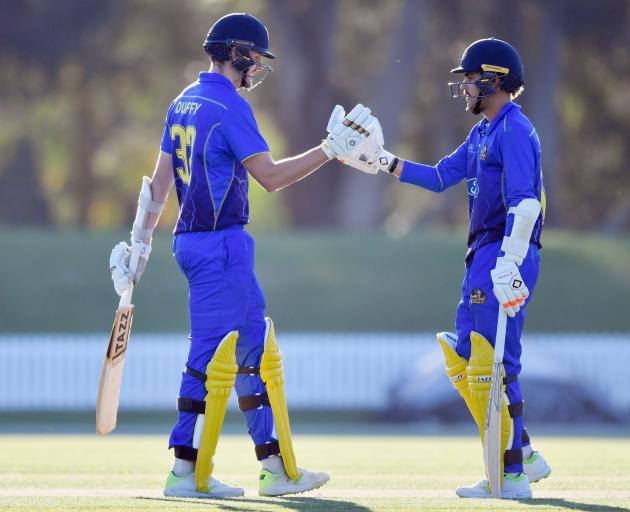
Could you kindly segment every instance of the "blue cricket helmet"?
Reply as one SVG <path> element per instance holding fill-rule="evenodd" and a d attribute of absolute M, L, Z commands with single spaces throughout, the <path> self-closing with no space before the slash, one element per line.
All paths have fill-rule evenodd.
<path fill-rule="evenodd" d="M 241 47 L 257 51 L 263 56 L 267 58 L 274 59 L 275 55 L 269 51 L 269 36 L 268 31 L 264 24 L 257 18 L 247 13 L 232 13 L 222 17 L 214 23 L 209 32 L 203 45 L 206 52 L 210 55 L 218 58 L 222 60 L 228 60 L 228 50 L 229 46 L 234 46 Z"/>
<path fill-rule="evenodd" d="M 503 76 L 502 88 L 509 91 L 515 91 L 525 83 L 523 66 L 519 55 L 515 49 L 507 42 L 493 38 L 488 38 L 476 41 L 467 47 L 462 57 L 460 66 L 451 70 L 451 73 L 477 72 L 482 73 L 495 73 Z"/>

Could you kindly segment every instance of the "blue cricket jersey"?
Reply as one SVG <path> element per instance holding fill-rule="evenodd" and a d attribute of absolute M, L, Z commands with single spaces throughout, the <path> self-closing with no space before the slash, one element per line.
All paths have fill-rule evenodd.
<path fill-rule="evenodd" d="M 542 211 L 532 231 L 531 242 L 541 247 L 540 240 L 544 215 L 545 200 L 541 162 L 540 143 L 535 129 L 516 103 L 509 102 L 490 123 L 485 118 L 474 126 L 465 142 L 451 154 L 432 166 L 406 161 L 399 181 L 417 185 L 437 192 L 441 192 L 465 179 L 467 183 L 470 223 L 468 245 L 470 256 L 480 246 L 500 240 L 511 233 L 514 216 L 507 216 L 507 210 L 526 198 L 535 198 L 542 203 Z"/>
<path fill-rule="evenodd" d="M 167 113 L 161 150 L 172 155 L 175 183 L 180 209 L 174 233 L 217 230 L 236 224 L 246 224 L 249 220 L 248 189 L 248 174 L 242 162 L 253 155 L 269 151 L 269 147 L 259 131 L 252 109 L 245 99 L 241 97 L 228 79 L 217 73 L 201 72 L 197 81 L 187 87 L 172 103 Z"/>

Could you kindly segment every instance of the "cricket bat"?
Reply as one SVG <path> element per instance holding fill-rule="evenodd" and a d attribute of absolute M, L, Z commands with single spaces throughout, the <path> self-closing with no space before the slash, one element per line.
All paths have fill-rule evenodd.
<path fill-rule="evenodd" d="M 116 426 L 118 408 L 126 353 L 133 317 L 134 307 L 131 301 L 133 290 L 133 285 L 121 295 L 115 317 L 102 369 L 99 386 L 96 408 L 96 433 L 102 435 L 110 433 Z M 132 251 L 129 267 L 132 272 L 137 268 L 139 257 L 136 251 Z"/>
<path fill-rule="evenodd" d="M 501 446 L 501 416 L 503 396 L 503 359 L 506 333 L 507 315 L 503 307 L 499 306 L 497 329 L 495 341 L 492 378 L 485 424 L 483 451 L 485 468 L 489 483 L 492 498 L 500 498 L 503 475 L 501 469 L 501 459 L 502 455 Z"/>

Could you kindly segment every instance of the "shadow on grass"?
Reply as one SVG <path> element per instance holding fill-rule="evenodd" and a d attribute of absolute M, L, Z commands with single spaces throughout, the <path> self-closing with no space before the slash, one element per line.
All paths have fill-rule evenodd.
<path fill-rule="evenodd" d="M 359 512 L 374 512 L 370 508 L 347 501 L 334 500 L 318 497 L 299 497 L 265 498 L 256 499 L 244 498 L 205 499 L 185 498 L 168 498 L 170 497 L 159 498 L 138 496 L 134 499 L 156 501 L 160 502 L 183 503 L 207 507 L 211 504 L 219 510 L 226 511 L 247 511 L 255 512 L 259 511 L 262 505 L 267 505 L 276 507 L 280 510 L 291 510 L 308 512 L 313 511 L 327 511 L 332 510 L 336 511 Z"/>
<path fill-rule="evenodd" d="M 537 506 L 564 508 L 568 510 L 573 510 L 593 512 L 611 512 L 628 511 L 628 508 L 588 503 L 581 503 L 560 498 L 548 498 L 546 499 L 538 499 L 516 500 L 533 508 Z"/>

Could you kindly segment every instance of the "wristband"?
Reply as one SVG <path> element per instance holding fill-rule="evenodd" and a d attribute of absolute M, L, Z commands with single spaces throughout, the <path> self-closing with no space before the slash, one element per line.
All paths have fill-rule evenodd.
<path fill-rule="evenodd" d="M 398 157 L 394 157 L 390 166 L 388 169 L 389 174 L 390 173 L 393 173 L 397 166 L 399 162 L 399 158 Z"/>

